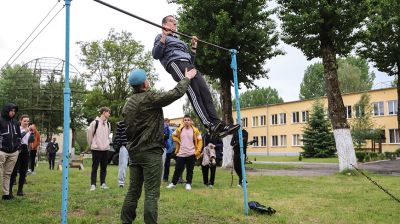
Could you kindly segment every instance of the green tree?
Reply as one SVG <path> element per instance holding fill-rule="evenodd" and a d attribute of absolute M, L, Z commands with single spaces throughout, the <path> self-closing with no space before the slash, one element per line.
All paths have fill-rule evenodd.
<path fill-rule="evenodd" d="M 42 134 L 45 134 L 50 137 L 52 134 L 62 132 L 59 128 L 62 124 L 63 120 L 62 114 L 62 81 L 62 77 L 58 74 L 55 71 L 49 74 L 42 74 L 41 70 L 35 70 L 25 65 L 8 66 L 3 69 L 0 83 L 0 87 L 2 91 L 2 97 L 1 101 L 6 102 L 13 102 L 17 104 L 19 108 L 19 115 L 26 114 L 30 116 L 30 121 L 36 124 Z"/>
<path fill-rule="evenodd" d="M 271 104 L 282 103 L 284 102 L 282 98 L 280 97 L 278 92 L 276 89 L 269 87 L 265 88 L 264 87 L 260 88 L 257 88 L 252 90 L 248 90 L 243 93 L 240 94 L 240 104 L 241 108 L 252 107 Z M 233 103 L 234 106 L 236 102 L 234 98 Z"/>
<path fill-rule="evenodd" d="M 71 142 L 71 146 L 75 147 L 76 152 L 86 149 L 81 145 L 77 146 L 78 132 L 84 128 L 87 122 L 84 119 L 84 103 L 86 98 L 85 94 L 86 84 L 83 78 L 79 77 L 74 77 L 70 80 L 71 96 L 71 106 L 70 117 L 71 119 L 70 126 L 72 134 Z"/>
<path fill-rule="evenodd" d="M 19 107 L 19 115 L 28 114 L 32 122 L 36 123 L 41 133 L 47 135 L 47 140 L 51 139 L 53 134 L 61 133 L 63 122 L 63 94 L 64 80 L 60 71 L 54 70 L 50 73 L 42 74 L 41 70 L 35 71 L 25 65 L 16 65 L 12 67 L 7 65 L 2 71 L 2 75 L 0 79 L 0 86 L 1 92 L 0 100 L 3 104 L 10 101 L 15 102 Z M 75 76 L 70 80 L 71 96 L 71 102 L 73 105 L 71 108 L 71 117 L 72 145 L 75 141 L 76 133 L 76 129 L 82 128 L 84 124 L 83 120 L 82 107 L 84 101 L 85 87 L 84 79 Z M 61 59 L 55 59 L 61 61 Z"/>
<path fill-rule="evenodd" d="M 318 100 L 314 102 L 312 109 L 310 113 L 310 117 L 307 121 L 303 134 L 303 144 L 302 148 L 304 151 L 303 156 L 308 158 L 313 157 L 322 158 L 329 157 L 333 157 L 336 151 L 334 137 L 331 128 L 330 122 L 326 115 L 324 111 L 323 104 Z"/>
<path fill-rule="evenodd" d="M 233 48 L 238 50 L 238 81 L 248 87 L 254 86 L 254 80 L 267 77 L 268 70 L 264 67 L 266 60 L 283 53 L 276 49 L 278 42 L 278 36 L 275 23 L 270 17 L 273 12 L 267 9 L 267 0 L 246 0 L 242 1 L 230 0 L 211 0 L 207 1 L 197 0 L 177 0 L 181 7 L 178 11 L 179 21 L 179 30 L 185 33 L 189 33 L 197 36 L 201 39 L 228 48 Z M 232 113 L 232 98 L 231 89 L 233 77 L 230 66 L 231 62 L 228 52 L 206 45 L 204 45 L 200 42 L 198 46 L 196 58 L 196 66 L 201 72 L 215 80 L 219 80 L 222 102 L 222 107 L 224 120 L 229 123 L 233 122 Z"/>
<path fill-rule="evenodd" d="M 110 121 L 113 123 L 121 117 L 121 111 L 126 99 L 130 94 L 132 90 L 127 81 L 130 70 L 137 68 L 144 69 L 148 74 L 148 78 L 152 86 L 157 79 L 157 75 L 154 72 L 152 61 L 151 52 L 145 52 L 143 45 L 133 39 L 131 33 L 124 31 L 119 33 L 111 29 L 105 40 L 88 42 L 78 42 L 81 50 L 81 56 L 80 61 L 85 66 L 88 71 L 89 75 L 86 76 L 94 86 L 92 93 L 89 93 L 87 100 L 84 106 L 85 108 L 84 112 L 86 117 L 92 119 L 97 115 L 97 109 L 102 106 L 106 106 L 110 107 L 112 111 Z"/>
<path fill-rule="evenodd" d="M 366 27 L 365 36 L 360 47 L 358 48 L 359 54 L 373 62 L 379 71 L 387 73 L 390 76 L 395 76 L 398 80 L 400 73 L 400 17 L 400 2 L 397 0 L 382 0 L 378 1 L 374 0 L 370 0 L 369 18 L 368 18 Z M 398 101 L 400 98 L 400 82 L 396 82 L 397 87 Z M 400 113 L 397 113 L 398 128 L 400 128 Z M 398 111 L 400 111 L 400 103 L 398 103 Z"/>
<path fill-rule="evenodd" d="M 324 96 L 326 95 L 326 87 L 324 77 L 324 68 L 322 64 L 323 63 L 316 63 L 308 66 L 304 74 L 302 83 L 300 85 L 300 91 L 299 98 L 303 100 L 308 99 L 312 99 Z"/>
<path fill-rule="evenodd" d="M 353 47 L 360 39 L 360 33 L 358 32 L 362 27 L 362 23 L 366 17 L 367 7 L 366 0 L 351 0 L 335 1 L 327 0 L 315 1 L 307 0 L 303 1 L 293 0 L 278 0 L 279 6 L 279 15 L 282 21 L 283 41 L 301 49 L 308 59 L 321 58 L 324 68 L 324 75 L 326 83 L 328 103 L 328 110 L 333 128 L 339 156 L 339 168 L 341 171 L 345 169 L 353 169 L 352 165 L 356 166 L 357 163 L 350 131 L 345 114 L 344 113 L 345 109 L 339 87 L 336 55 L 345 56 L 350 53 Z"/>
<path fill-rule="evenodd" d="M 370 102 L 370 98 L 369 94 L 365 93 L 361 95 L 360 99 L 354 106 L 355 112 L 356 110 L 356 115 L 352 122 L 351 123 L 351 131 L 353 138 L 353 140 L 356 146 L 356 149 L 361 149 L 362 145 L 366 143 L 366 137 L 367 137 L 374 126 L 374 124 L 371 118 L 372 118 L 372 110 Z"/>
<path fill-rule="evenodd" d="M 338 58 L 338 77 L 341 93 L 359 92 L 369 90 L 372 88 L 375 75 L 373 72 L 369 73 L 369 68 L 366 60 L 358 57 L 348 57 L 344 58 Z M 305 72 L 300 88 L 300 99 L 310 99 L 319 97 L 326 96 L 326 84 L 324 78 L 324 68 L 322 63 L 316 63 L 309 66 Z"/>

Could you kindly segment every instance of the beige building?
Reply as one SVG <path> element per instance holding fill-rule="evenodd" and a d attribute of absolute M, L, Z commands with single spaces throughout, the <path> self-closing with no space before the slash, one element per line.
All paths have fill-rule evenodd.
<path fill-rule="evenodd" d="M 303 129 L 312 107 L 314 100 L 306 100 L 302 101 L 296 101 L 270 105 L 247 108 L 241 108 L 241 114 L 242 124 L 249 134 L 249 140 L 257 139 L 259 143 L 248 148 L 248 152 L 261 152 L 265 153 L 272 152 L 278 152 L 282 153 L 289 152 L 300 152 L 301 150 Z M 383 151 L 393 151 L 400 147 L 400 141 L 397 129 L 397 93 L 396 88 L 387 88 L 369 91 L 372 113 L 372 119 L 376 128 L 384 128 L 386 140 L 382 144 Z M 360 100 L 362 93 L 351 93 L 342 95 L 347 117 L 350 124 L 358 114 L 358 112 L 354 105 Z M 171 123 L 181 123 L 182 118 L 171 119 Z M 321 99 L 327 109 L 327 97 Z M 365 147 L 371 148 L 371 144 L 369 141 Z M 232 116 L 236 119 L 236 111 L 234 111 Z"/>

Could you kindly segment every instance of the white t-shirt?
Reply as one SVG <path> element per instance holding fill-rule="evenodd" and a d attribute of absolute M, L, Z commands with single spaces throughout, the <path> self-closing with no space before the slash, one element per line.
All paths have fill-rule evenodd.
<path fill-rule="evenodd" d="M 28 145 L 28 140 L 31 133 L 30 132 L 28 128 L 24 129 L 21 125 L 20 128 L 21 135 L 24 135 L 21 140 L 22 144 Z M 25 134 L 25 135 L 23 134 L 24 132 Z"/>

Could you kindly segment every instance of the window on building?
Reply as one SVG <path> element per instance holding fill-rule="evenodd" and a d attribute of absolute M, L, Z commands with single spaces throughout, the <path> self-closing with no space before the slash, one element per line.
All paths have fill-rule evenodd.
<path fill-rule="evenodd" d="M 400 143 L 398 130 L 396 129 L 389 129 L 389 143 Z"/>
<path fill-rule="evenodd" d="M 350 106 L 345 106 L 345 110 L 346 118 L 348 119 L 352 118 L 352 107 Z"/>
<path fill-rule="evenodd" d="M 356 106 L 355 110 L 356 108 L 356 117 L 359 118 L 365 115 L 365 108 L 361 106 Z"/>
<path fill-rule="evenodd" d="M 253 127 L 255 127 L 259 126 L 258 123 L 258 116 L 254 116 L 253 115 L 252 120 Z"/>
<path fill-rule="evenodd" d="M 254 142 L 253 147 L 258 147 L 259 146 L 258 141 L 259 140 L 258 136 L 253 136 L 253 140 L 255 140 L 255 144 Z"/>
<path fill-rule="evenodd" d="M 277 114 L 272 114 L 271 117 L 271 124 L 273 125 L 277 125 L 278 123 L 278 119 Z"/>
<path fill-rule="evenodd" d="M 247 117 L 245 117 L 241 119 L 242 123 L 243 128 L 244 127 L 248 127 L 248 121 Z"/>
<path fill-rule="evenodd" d="M 389 115 L 393 115 L 397 114 L 398 110 L 397 110 L 398 105 L 397 102 L 398 104 L 397 100 L 391 100 L 393 101 L 388 101 L 388 108 L 389 112 L 388 113 Z"/>
<path fill-rule="evenodd" d="M 292 137 L 292 145 L 295 146 L 300 146 L 301 144 L 300 135 L 298 134 L 294 134 Z"/>
<path fill-rule="evenodd" d="M 302 111 L 302 122 L 304 123 L 308 121 L 309 115 L 309 111 Z"/>
<path fill-rule="evenodd" d="M 260 116 L 260 124 L 261 126 L 265 126 L 266 124 L 266 117 L 267 116 L 264 115 Z"/>
<path fill-rule="evenodd" d="M 287 146 L 287 136 L 285 135 L 281 135 L 280 138 L 280 145 L 283 146 Z"/>
<path fill-rule="evenodd" d="M 278 146 L 278 136 L 274 135 L 275 136 L 271 136 L 271 146 Z"/>
<path fill-rule="evenodd" d="M 280 113 L 279 116 L 280 120 L 280 124 L 286 124 L 286 113 Z"/>
<path fill-rule="evenodd" d="M 381 100 L 381 102 L 377 102 L 373 103 L 373 108 L 375 117 L 376 116 L 383 116 L 384 114 L 384 104 Z"/>
<path fill-rule="evenodd" d="M 292 112 L 292 123 L 299 123 L 299 112 Z"/>
<path fill-rule="evenodd" d="M 266 136 L 261 136 L 261 146 L 266 146 Z"/>

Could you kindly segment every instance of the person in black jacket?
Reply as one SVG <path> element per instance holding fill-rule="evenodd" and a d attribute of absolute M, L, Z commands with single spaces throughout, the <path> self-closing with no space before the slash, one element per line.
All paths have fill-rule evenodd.
<path fill-rule="evenodd" d="M 238 186 L 240 187 L 242 186 L 242 182 L 243 176 L 242 176 L 241 157 L 240 152 L 239 135 L 236 131 L 232 138 L 231 143 L 232 148 L 233 146 L 234 154 L 233 162 L 234 164 L 234 169 L 239 178 L 239 182 Z M 243 129 L 242 131 L 243 147 L 243 155 L 245 159 L 247 147 L 248 141 L 248 133 L 247 131 Z"/>
<path fill-rule="evenodd" d="M 49 168 L 50 170 L 54 170 L 54 166 L 55 162 L 56 154 L 59 149 L 59 146 L 57 142 L 56 143 L 56 138 L 54 137 L 51 142 L 49 142 L 46 148 L 46 153 L 48 157 L 49 163 Z"/>
<path fill-rule="evenodd" d="M 13 195 L 9 191 L 11 174 L 14 168 L 16 162 L 18 158 L 19 151 L 18 151 L 20 144 L 21 139 L 21 135 L 20 128 L 17 121 L 14 118 L 19 108 L 13 103 L 7 103 L 3 108 L 1 113 L 0 122 L 0 167 L 3 171 L 3 175 L 2 188 L 3 193 L 2 200 L 9 200 L 13 199 Z"/>

